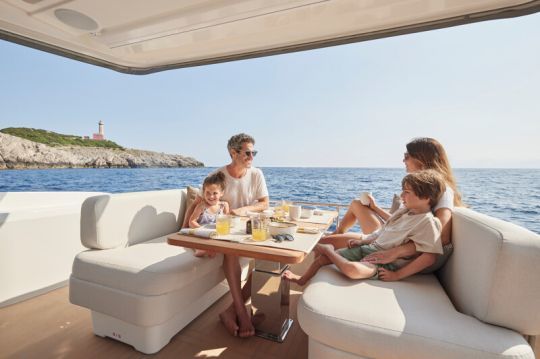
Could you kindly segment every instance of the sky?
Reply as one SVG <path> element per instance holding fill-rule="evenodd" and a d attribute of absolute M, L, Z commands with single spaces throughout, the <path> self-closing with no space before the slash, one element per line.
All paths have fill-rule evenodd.
<path fill-rule="evenodd" d="M 342 167 L 401 167 L 405 144 L 414 137 L 434 137 L 445 146 L 453 168 L 540 168 L 540 13 L 519 18 L 491 21 L 432 31 L 296 53 L 168 71 L 147 75 L 129 75 L 64 58 L 0 40 L 0 127 L 24 127 L 39 128 L 66 134 L 89 135 L 97 131 L 97 124 L 101 119 L 105 124 L 106 137 L 125 147 L 192 156 L 210 166 L 219 166 L 230 162 L 225 145 L 232 134 L 246 132 L 255 137 L 258 151 L 255 166 Z"/>

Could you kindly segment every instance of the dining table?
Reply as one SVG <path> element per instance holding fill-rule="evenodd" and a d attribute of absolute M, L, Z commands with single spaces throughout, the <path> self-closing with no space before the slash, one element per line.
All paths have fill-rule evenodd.
<path fill-rule="evenodd" d="M 293 240 L 277 240 L 268 235 L 265 241 L 254 241 L 251 235 L 246 232 L 246 223 L 250 217 L 242 217 L 228 235 L 219 235 L 214 232 L 209 236 L 202 237 L 197 235 L 198 231 L 184 229 L 180 232 L 168 236 L 168 244 L 172 245 L 204 250 L 244 257 L 253 258 L 254 262 L 251 267 L 251 304 L 252 316 L 259 318 L 254 324 L 257 336 L 278 342 L 284 341 L 290 328 L 293 324 L 289 310 L 290 282 L 282 277 L 291 264 L 297 264 L 303 262 L 323 235 L 331 226 L 338 216 L 338 211 L 322 210 L 317 210 L 310 217 L 293 219 L 285 218 L 280 220 L 297 224 L 297 231 L 293 236 Z"/>

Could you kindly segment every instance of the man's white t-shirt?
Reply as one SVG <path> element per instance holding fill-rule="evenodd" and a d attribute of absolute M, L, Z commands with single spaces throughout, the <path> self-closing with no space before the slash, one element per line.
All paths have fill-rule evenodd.
<path fill-rule="evenodd" d="M 225 193 L 221 200 L 228 202 L 231 209 L 235 209 L 255 204 L 260 199 L 269 196 L 264 176 L 260 169 L 253 167 L 248 168 L 245 175 L 240 178 L 235 178 L 230 175 L 225 166 L 216 170 L 213 173 L 221 171 L 225 174 Z"/>

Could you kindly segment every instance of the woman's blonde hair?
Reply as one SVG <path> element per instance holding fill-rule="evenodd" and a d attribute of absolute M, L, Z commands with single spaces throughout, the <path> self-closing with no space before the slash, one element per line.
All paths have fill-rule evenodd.
<path fill-rule="evenodd" d="M 439 143 L 436 139 L 423 137 L 414 139 L 406 145 L 408 154 L 413 158 L 419 161 L 423 165 L 423 169 L 433 169 L 440 173 L 443 177 L 447 185 L 451 187 L 454 192 L 454 206 L 463 206 L 461 195 L 457 189 L 457 185 L 445 150 L 441 143 Z"/>

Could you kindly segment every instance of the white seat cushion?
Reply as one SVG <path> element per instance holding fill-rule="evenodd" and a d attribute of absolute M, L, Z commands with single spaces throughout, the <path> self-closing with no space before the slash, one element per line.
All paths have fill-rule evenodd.
<path fill-rule="evenodd" d="M 457 312 L 435 276 L 431 275 L 417 275 L 400 282 L 385 282 L 374 280 L 351 280 L 344 277 L 332 265 L 322 269 L 312 280 L 310 284 L 305 290 L 298 305 L 298 319 L 302 328 L 311 338 L 333 348 L 365 357 L 388 358 L 499 358 L 503 357 L 522 358 L 535 358 L 531 348 L 519 334 L 507 329 L 483 323 L 472 317 Z"/>
<path fill-rule="evenodd" d="M 206 274 L 220 269 L 222 264 L 222 255 L 218 255 L 214 258 L 195 258 L 192 250 L 167 244 L 167 235 L 147 242 L 141 243 L 125 248 L 118 248 L 103 250 L 89 250 L 79 253 L 74 260 L 72 276 L 78 279 L 83 280 L 132 293 L 143 295 L 159 295 L 177 290 L 184 287 L 197 280 Z M 242 259 L 241 263 L 246 264 L 249 259 Z"/>

